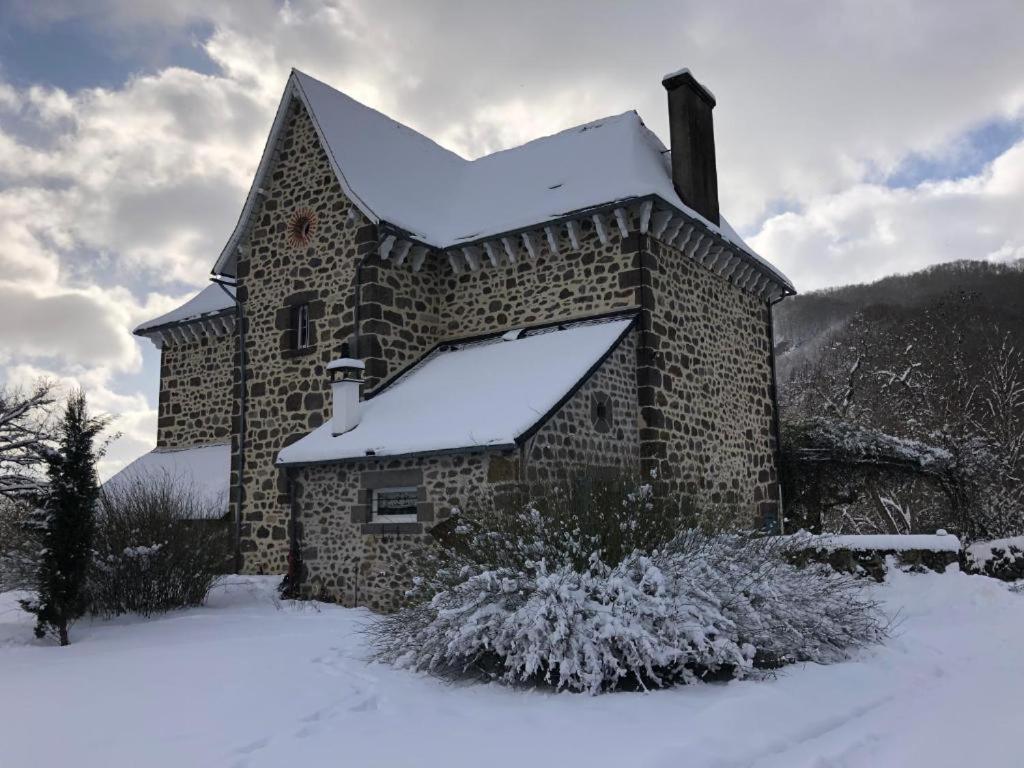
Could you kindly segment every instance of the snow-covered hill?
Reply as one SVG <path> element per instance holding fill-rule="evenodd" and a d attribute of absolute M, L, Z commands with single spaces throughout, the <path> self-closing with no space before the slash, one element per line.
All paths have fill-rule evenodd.
<path fill-rule="evenodd" d="M 589 696 L 512 690 L 494 685 L 451 684 L 366 663 L 365 639 L 360 631 L 372 614 L 328 605 L 280 603 L 273 596 L 274 579 L 229 577 L 205 607 L 152 619 L 82 622 L 73 627 L 71 646 L 63 649 L 31 640 L 31 623 L 16 607 L 15 594 L 0 595 L 0 765 L 10 768 L 29 766 L 270 766 L 293 765 L 394 766 L 617 766 L 776 766 L 790 768 L 984 765 L 990 768 L 1021 765 L 1019 742 L 1024 717 L 1017 698 L 1024 685 L 1024 597 L 996 581 L 952 572 L 942 575 L 896 575 L 877 592 L 898 622 L 891 642 L 842 665 L 790 667 L 771 680 L 702 685 L 666 691 Z"/>

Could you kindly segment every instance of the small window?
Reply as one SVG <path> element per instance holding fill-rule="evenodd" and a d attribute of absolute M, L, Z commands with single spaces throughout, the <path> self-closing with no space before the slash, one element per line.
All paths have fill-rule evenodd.
<path fill-rule="evenodd" d="M 295 337 L 296 349 L 305 349 L 311 347 L 311 335 L 310 330 L 309 307 L 308 303 L 297 306 L 295 313 Z"/>
<path fill-rule="evenodd" d="M 613 404 L 610 396 L 602 392 L 594 392 L 591 398 L 591 418 L 594 429 L 600 433 L 607 433 L 612 430 L 613 422 Z"/>
<path fill-rule="evenodd" d="M 418 491 L 417 487 L 400 487 L 396 488 L 389 488 L 373 489 L 371 496 L 372 521 L 377 522 L 393 523 L 404 522 L 415 522 L 417 517 Z"/>

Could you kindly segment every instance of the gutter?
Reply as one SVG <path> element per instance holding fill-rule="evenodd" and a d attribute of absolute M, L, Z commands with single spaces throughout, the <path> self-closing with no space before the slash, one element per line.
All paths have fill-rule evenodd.
<path fill-rule="evenodd" d="M 374 462 L 420 458 L 461 454 L 473 454 L 493 452 L 506 453 L 515 450 L 518 446 L 518 442 L 514 442 L 428 450 L 395 454 L 368 454 L 353 456 L 305 461 L 295 461 L 283 462 L 278 459 L 274 461 L 274 466 L 288 470 L 299 468 L 327 465 L 348 464 L 363 462 Z"/>
<path fill-rule="evenodd" d="M 779 511 L 778 515 L 779 525 L 779 535 L 785 535 L 785 516 L 783 499 L 784 477 L 784 464 L 782 454 L 781 431 L 779 409 L 779 392 L 778 387 L 775 348 L 774 315 L 773 306 L 786 298 L 785 294 L 774 301 L 768 303 L 768 314 L 770 350 L 770 363 L 772 382 L 773 420 L 773 427 L 775 434 L 775 453 L 777 477 Z"/>
<path fill-rule="evenodd" d="M 240 573 L 242 569 L 241 534 L 241 524 L 245 490 L 244 482 L 245 476 L 245 458 L 247 417 L 246 380 L 247 363 L 245 349 L 245 321 L 243 304 L 227 288 L 228 283 L 214 277 L 210 280 L 219 286 L 234 302 L 239 339 L 239 361 L 240 365 L 239 388 L 239 450 L 238 489 L 237 502 L 235 506 L 233 540 L 235 573 Z"/>

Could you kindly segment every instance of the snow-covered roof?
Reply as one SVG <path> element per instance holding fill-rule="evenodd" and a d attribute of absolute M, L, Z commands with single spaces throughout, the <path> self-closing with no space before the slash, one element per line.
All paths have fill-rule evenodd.
<path fill-rule="evenodd" d="M 230 444 L 214 445 L 181 449 L 156 449 L 139 457 L 109 479 L 103 487 L 112 488 L 120 484 L 150 479 L 156 482 L 168 480 L 188 492 L 194 493 L 198 500 L 207 506 L 211 517 L 221 517 L 227 512 L 230 475 Z"/>
<path fill-rule="evenodd" d="M 279 452 L 277 464 L 301 464 L 381 456 L 391 456 L 499 446 L 510 447 L 555 409 L 622 338 L 634 320 L 622 318 L 574 325 L 563 329 L 545 329 L 443 346 L 374 397 L 362 402 L 360 424 L 348 432 L 333 437 L 331 421 Z"/>
<path fill-rule="evenodd" d="M 235 292 L 234 287 L 226 286 L 222 287 L 215 283 L 211 283 L 197 294 L 177 308 L 156 318 L 145 322 L 136 327 L 133 332 L 140 335 L 157 328 L 195 320 L 208 316 L 221 313 L 234 307 L 233 297 Z M 230 296 L 224 290 L 230 292 Z"/>
<path fill-rule="evenodd" d="M 786 277 L 747 246 L 723 217 L 719 227 L 685 205 L 674 189 L 668 150 L 635 111 L 607 117 L 471 161 L 445 149 L 424 136 L 302 72 L 293 70 L 243 213 L 213 271 L 232 274 L 235 254 L 264 173 L 268 170 L 276 134 L 282 130 L 291 96 L 299 98 L 308 110 L 344 191 L 373 223 L 386 222 L 435 247 L 444 248 L 539 225 L 575 212 L 629 199 L 656 196 L 727 239 L 765 267 L 783 285 L 793 288 Z"/>

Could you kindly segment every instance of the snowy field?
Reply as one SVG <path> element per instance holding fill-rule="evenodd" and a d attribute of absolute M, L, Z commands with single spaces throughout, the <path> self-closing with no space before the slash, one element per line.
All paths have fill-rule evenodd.
<path fill-rule="evenodd" d="M 208 606 L 155 619 L 81 622 L 73 628 L 71 647 L 62 649 L 32 641 L 29 618 L 17 610 L 13 595 L 0 595 L 0 766 L 271 766 L 294 765 L 383 766 L 572 766 L 761 767 L 1024 766 L 1024 596 L 995 581 L 951 572 L 944 575 L 896 575 L 878 591 L 890 612 L 901 615 L 894 639 L 844 665 L 790 667 L 770 681 L 704 685 L 657 692 L 591 696 L 515 691 L 493 685 L 454 685 L 364 662 L 366 647 L 360 630 L 370 613 L 324 605 L 278 603 L 271 579 L 232 577 L 212 595 Z"/>

